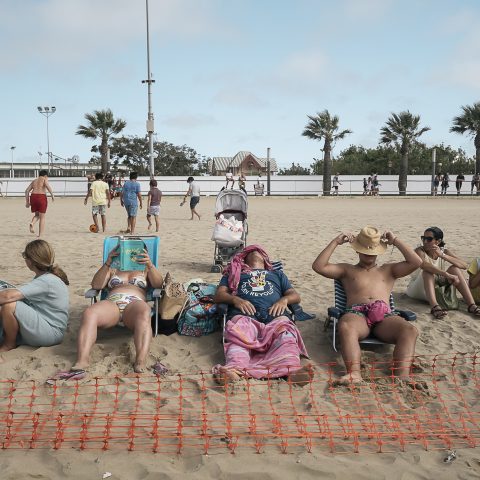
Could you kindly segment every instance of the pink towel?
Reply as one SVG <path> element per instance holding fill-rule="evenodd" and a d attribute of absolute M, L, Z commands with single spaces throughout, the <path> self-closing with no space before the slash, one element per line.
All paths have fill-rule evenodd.
<path fill-rule="evenodd" d="M 258 251 L 264 260 L 264 268 L 267 270 L 272 270 L 272 266 L 267 253 L 258 245 L 251 245 L 246 247 L 232 258 L 230 262 L 225 268 L 223 272 L 224 275 L 228 275 L 228 286 L 232 294 L 236 295 L 241 273 L 251 271 L 251 269 L 244 261 L 248 254 L 254 251 Z"/>
<path fill-rule="evenodd" d="M 279 317 L 266 325 L 247 316 L 236 315 L 227 323 L 225 331 L 225 351 L 226 363 L 225 367 L 238 369 L 244 371 L 247 376 L 259 379 L 267 377 L 275 378 L 287 375 L 301 368 L 300 355 L 308 356 L 303 340 L 296 326 L 285 316 Z M 219 373 L 219 364 L 212 368 L 214 373 Z"/>

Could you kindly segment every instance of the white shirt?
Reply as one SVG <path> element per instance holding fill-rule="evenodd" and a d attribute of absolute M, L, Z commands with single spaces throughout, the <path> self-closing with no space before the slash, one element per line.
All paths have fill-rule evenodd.
<path fill-rule="evenodd" d="M 229 173 L 226 173 L 226 178 L 230 180 L 233 179 L 233 174 L 231 172 L 227 172 Z"/>
<path fill-rule="evenodd" d="M 196 184 L 196 182 L 195 181 L 190 184 L 191 194 L 192 197 L 199 197 L 200 195 L 200 186 Z"/>

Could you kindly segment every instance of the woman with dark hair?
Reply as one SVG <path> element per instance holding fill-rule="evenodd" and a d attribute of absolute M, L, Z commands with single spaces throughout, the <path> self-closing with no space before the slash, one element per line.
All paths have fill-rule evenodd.
<path fill-rule="evenodd" d="M 67 286 L 69 282 L 65 273 L 58 265 L 54 264 L 54 251 L 50 244 L 43 240 L 35 240 L 27 244 L 22 255 L 28 268 L 35 273 L 34 279 L 28 283 L 17 288 L 8 288 L 0 291 L 0 352 L 5 352 L 13 349 L 20 344 L 30 345 L 36 347 L 55 345 L 61 343 L 67 326 L 69 305 L 69 298 Z"/>
<path fill-rule="evenodd" d="M 467 311 L 476 316 L 480 316 L 480 309 L 475 303 L 466 281 L 461 270 L 466 270 L 468 265 L 445 246 L 443 231 L 437 227 L 428 227 L 421 237 L 422 246 L 416 248 L 415 252 L 419 255 L 423 262 L 420 268 L 412 275 L 412 279 L 407 289 L 407 295 L 412 298 L 428 301 L 431 307 L 431 314 L 437 319 L 445 317 L 448 310 L 458 308 L 458 301 L 456 297 L 456 290 L 458 290 L 468 305 Z"/>

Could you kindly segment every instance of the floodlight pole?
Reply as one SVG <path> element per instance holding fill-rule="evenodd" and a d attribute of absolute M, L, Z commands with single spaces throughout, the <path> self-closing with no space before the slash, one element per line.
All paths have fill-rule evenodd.
<path fill-rule="evenodd" d="M 52 165 L 51 155 L 49 143 L 49 116 L 53 115 L 56 111 L 56 107 L 55 106 L 49 107 L 44 107 L 38 106 L 37 109 L 40 113 L 46 117 L 47 135 L 47 164 L 48 174 L 50 174 L 50 169 Z"/>
<path fill-rule="evenodd" d="M 146 125 L 147 132 L 149 144 L 149 159 L 150 177 L 153 178 L 154 176 L 154 154 L 153 145 L 154 123 L 154 117 L 152 109 L 151 92 L 151 84 L 156 82 L 151 78 L 150 61 L 150 52 L 149 29 L 149 13 L 148 0 L 146 0 L 146 22 L 147 44 L 147 80 L 142 80 L 142 83 L 147 83 L 148 95 L 148 115 Z"/>
<path fill-rule="evenodd" d="M 434 196 L 435 194 L 435 186 L 434 186 L 436 174 L 436 148 L 433 148 L 432 153 L 432 170 L 431 189 L 431 195 Z"/>
<path fill-rule="evenodd" d="M 11 178 L 14 178 L 14 166 L 13 168 L 14 160 L 14 151 L 16 147 L 17 146 L 12 146 L 10 147 L 11 153 Z"/>
<path fill-rule="evenodd" d="M 270 196 L 271 192 L 271 188 L 270 167 L 270 147 L 268 147 L 267 150 L 267 196 Z"/>

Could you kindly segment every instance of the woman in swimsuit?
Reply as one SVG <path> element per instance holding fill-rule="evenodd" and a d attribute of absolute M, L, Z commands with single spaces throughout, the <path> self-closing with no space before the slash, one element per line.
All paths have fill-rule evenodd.
<path fill-rule="evenodd" d="M 89 357 L 91 349 L 95 343 L 98 329 L 110 328 L 116 325 L 122 325 L 133 331 L 136 354 L 134 369 L 135 373 L 144 373 L 146 366 L 146 361 L 152 336 L 151 323 L 151 308 L 146 301 L 146 291 L 148 287 L 159 288 L 163 285 L 163 278 L 159 271 L 152 263 L 146 251 L 135 260 L 146 267 L 144 271 L 118 271 L 111 268 L 112 259 L 119 255 L 118 246 L 109 253 L 106 263 L 94 274 L 91 285 L 96 290 L 108 289 L 107 298 L 91 305 L 83 312 L 77 343 L 78 348 L 77 361 L 70 371 L 84 373 L 89 363 Z"/>

